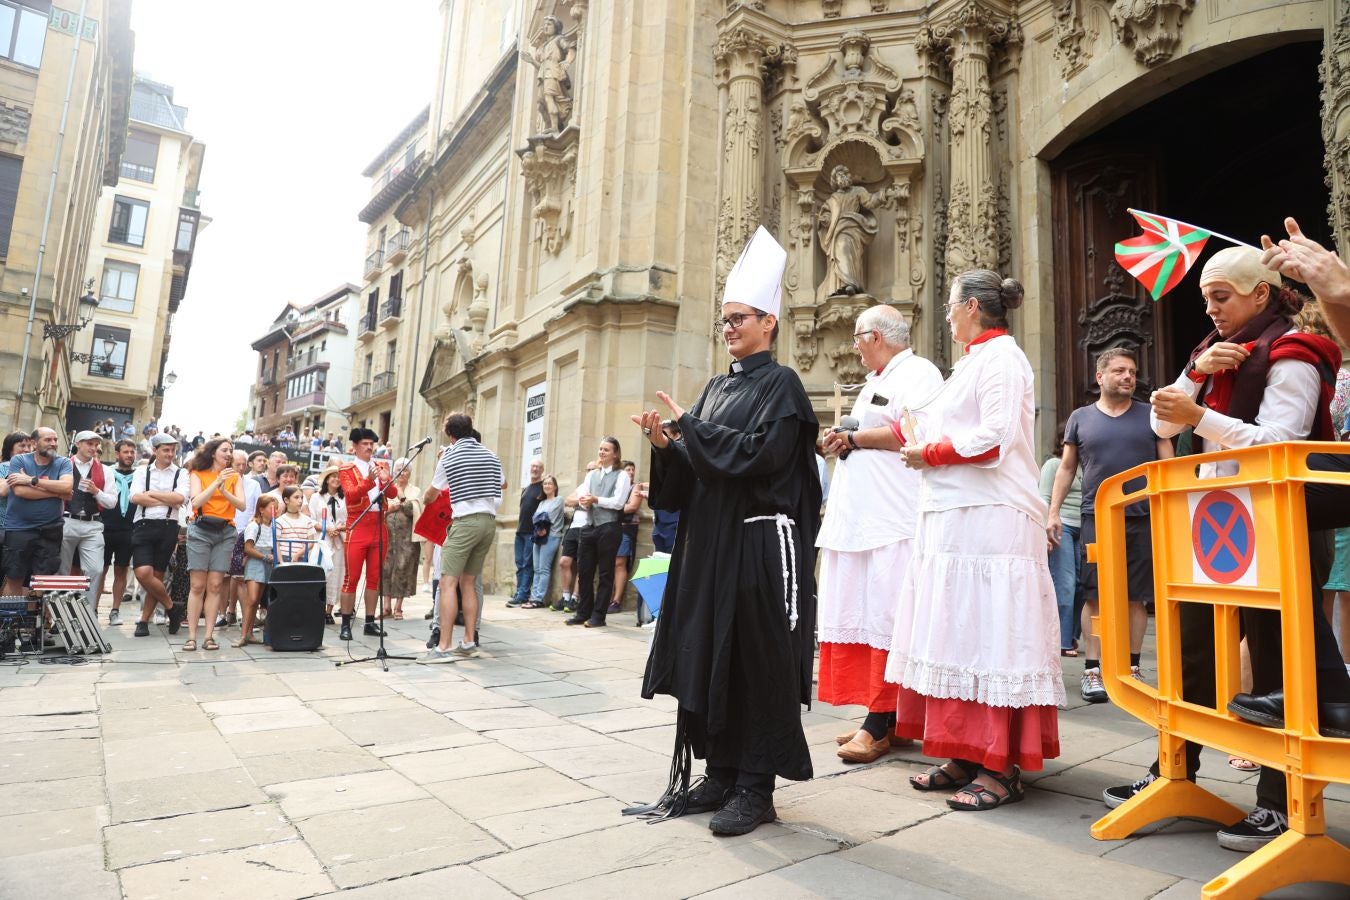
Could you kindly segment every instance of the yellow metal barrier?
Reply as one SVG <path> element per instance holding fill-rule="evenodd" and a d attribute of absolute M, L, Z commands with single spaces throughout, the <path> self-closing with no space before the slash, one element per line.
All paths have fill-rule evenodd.
<path fill-rule="evenodd" d="M 1121 839 L 1158 820 L 1185 816 L 1232 824 L 1246 813 L 1186 779 L 1185 741 L 1190 740 L 1286 773 L 1289 831 L 1210 881 L 1203 889 L 1203 898 L 1255 898 L 1286 885 L 1314 881 L 1350 884 L 1350 850 L 1326 835 L 1322 794 L 1328 783 L 1350 783 L 1350 740 L 1323 738 L 1318 732 L 1313 633 L 1304 489 L 1307 482 L 1350 483 L 1350 474 L 1308 469 L 1309 453 L 1350 453 L 1347 444 L 1291 442 L 1185 457 L 1143 465 L 1104 481 L 1096 497 L 1097 544 L 1087 546 L 1088 558 L 1098 564 L 1103 679 L 1113 703 L 1159 731 L 1160 779 L 1095 823 L 1090 832 L 1098 840 Z M 1240 689 L 1239 608 L 1279 609 L 1282 622 L 1285 728 L 1263 728 L 1238 720 L 1225 706 Z M 1158 688 L 1130 676 L 1124 507 L 1144 498 L 1150 505 L 1154 562 Z M 1182 700 L 1180 603 L 1206 604 L 1214 608 L 1216 709 Z M 1198 479 L 1196 464 L 1223 460 L 1237 462 L 1238 473 L 1222 478 Z M 1123 484 L 1143 475 L 1146 485 L 1126 495 Z"/>

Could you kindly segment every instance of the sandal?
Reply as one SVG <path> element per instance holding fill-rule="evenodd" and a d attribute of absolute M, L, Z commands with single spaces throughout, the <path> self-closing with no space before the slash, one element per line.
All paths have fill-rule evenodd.
<path fill-rule="evenodd" d="M 1260 765 L 1250 760 L 1236 756 L 1229 756 L 1227 761 L 1229 766 L 1236 770 L 1246 772 L 1255 772 L 1261 769 Z"/>
<path fill-rule="evenodd" d="M 975 765 L 952 759 L 950 763 L 930 768 L 927 772 L 909 778 L 909 782 L 914 789 L 921 791 L 951 790 L 961 788 L 971 783 L 979 769 Z M 954 765 L 961 770 L 963 778 L 958 776 L 954 776 L 946 770 L 945 765 Z M 919 778 L 927 778 L 925 782 L 920 782 Z"/>
<path fill-rule="evenodd" d="M 203 649 L 207 651 L 219 650 L 219 645 L 213 637 L 207 637 L 203 643 Z"/>
<path fill-rule="evenodd" d="M 242 648 L 249 644 L 258 643 L 250 637 L 252 636 L 246 634 L 239 639 L 238 641 L 234 642 L 232 646 L 237 649 Z"/>
<path fill-rule="evenodd" d="M 193 639 L 187 639 L 180 649 L 184 652 L 193 652 L 197 650 L 197 642 Z"/>
<path fill-rule="evenodd" d="M 961 790 L 974 798 L 974 802 L 962 801 L 952 797 L 947 800 L 947 804 L 951 809 L 959 811 L 982 811 L 996 808 L 1003 805 L 1018 802 L 1024 799 L 1025 792 L 1020 780 L 1021 770 L 1014 765 L 1012 773 L 1007 777 L 983 767 L 978 768 L 978 775 L 987 776 L 1005 789 L 1006 793 L 1001 796 L 991 789 L 973 781 Z"/>
<path fill-rule="evenodd" d="M 1060 653 L 1062 657 L 1071 658 L 1075 658 L 1079 655 L 1076 649 L 1061 649 Z"/>

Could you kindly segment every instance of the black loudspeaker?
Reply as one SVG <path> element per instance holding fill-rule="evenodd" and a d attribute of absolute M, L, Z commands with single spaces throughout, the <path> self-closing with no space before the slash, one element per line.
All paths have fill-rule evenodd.
<path fill-rule="evenodd" d="M 321 566 L 307 564 L 285 564 L 274 567 L 267 589 L 268 606 L 264 640 L 275 651 L 313 651 L 321 648 L 324 638 L 326 594 L 326 573 Z"/>

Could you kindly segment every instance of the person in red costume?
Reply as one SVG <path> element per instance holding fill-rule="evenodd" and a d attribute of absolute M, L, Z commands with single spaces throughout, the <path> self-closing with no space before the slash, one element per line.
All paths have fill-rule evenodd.
<path fill-rule="evenodd" d="M 347 529 L 345 552 L 346 570 L 340 594 L 341 618 L 340 640 L 352 640 L 351 623 L 354 612 L 355 594 L 364 570 L 366 580 L 364 596 L 365 620 L 363 633 L 368 636 L 382 636 L 382 629 L 374 620 L 384 554 L 388 546 L 384 518 L 389 504 L 398 503 L 398 490 L 391 483 L 387 461 L 371 459 L 378 436 L 373 430 L 359 427 L 351 430 L 349 442 L 356 459 L 341 466 L 339 472 L 347 509 Z M 364 515 L 381 490 L 387 488 L 383 508 L 377 508 Z"/>
<path fill-rule="evenodd" d="M 1034 457 L 1035 406 L 1032 368 L 1008 330 L 1008 312 L 1022 305 L 1023 286 L 991 271 L 976 268 L 955 277 L 946 310 L 953 338 L 967 349 L 940 391 L 917 409 L 927 418 L 901 451 L 907 465 L 921 471 L 914 553 L 900 590 L 885 678 L 899 687 L 896 734 L 921 741 L 924 755 L 951 760 L 909 780 L 917 791 L 956 791 L 946 802 L 956 810 L 985 810 L 1023 799 L 1022 769 L 1036 770 L 1059 753 L 1056 706 L 1066 701 L 1060 670 L 1058 609 L 1047 561 L 1043 525 L 1048 511 L 1038 492 L 1038 465 Z"/>

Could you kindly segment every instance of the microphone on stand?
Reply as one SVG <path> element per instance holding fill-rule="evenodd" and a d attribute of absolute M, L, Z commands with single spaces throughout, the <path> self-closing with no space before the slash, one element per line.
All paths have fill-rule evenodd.
<path fill-rule="evenodd" d="M 433 436 L 427 436 L 416 444 L 409 448 L 409 452 L 417 450 L 430 444 L 433 440 Z"/>

